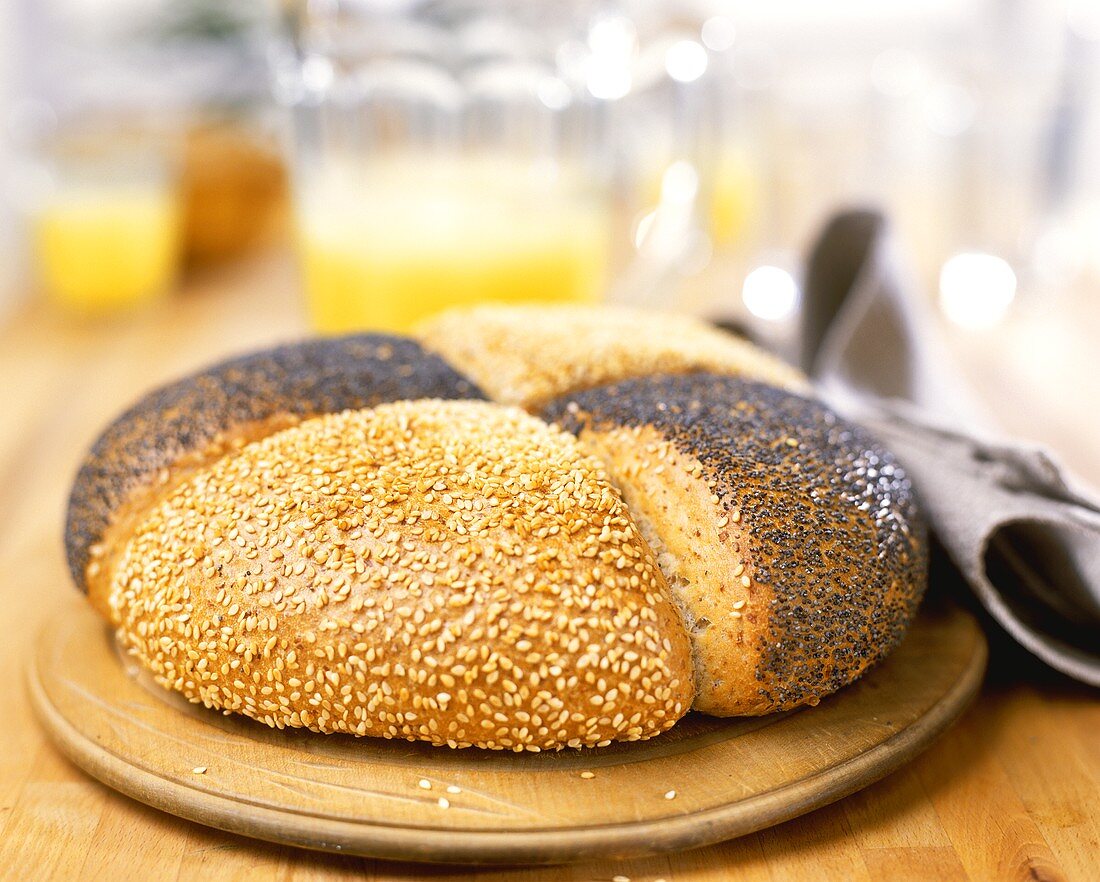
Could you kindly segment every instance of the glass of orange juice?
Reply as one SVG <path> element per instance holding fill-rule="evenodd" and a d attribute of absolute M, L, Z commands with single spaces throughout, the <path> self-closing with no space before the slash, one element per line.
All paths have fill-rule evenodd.
<path fill-rule="evenodd" d="M 298 4 L 283 62 L 276 67 L 277 90 L 292 110 L 297 241 L 305 299 L 313 325 L 327 334 L 360 329 L 406 330 L 422 318 L 447 306 L 488 301 L 589 302 L 603 297 L 615 255 L 613 164 L 607 140 L 607 104 L 579 86 L 562 64 L 562 46 L 585 46 L 584 22 L 575 17 L 576 4 L 468 3 L 373 4 L 337 0 L 324 4 Z"/>
<path fill-rule="evenodd" d="M 338 168 L 299 196 L 299 244 L 304 281 L 312 322 L 324 333 L 369 326 L 402 332 L 430 313 L 461 302 L 594 301 L 602 294 L 609 258 L 608 209 L 595 197 L 587 196 L 559 170 L 540 171 L 512 157 L 451 157 L 407 155 L 375 160 L 356 171 Z"/>
<path fill-rule="evenodd" d="M 37 275 L 45 294 L 53 303 L 72 312 L 89 315 L 111 313 L 141 306 L 167 291 L 175 276 L 179 260 L 179 207 L 172 155 L 164 139 L 99 127 L 59 132 L 43 160 L 39 186 L 28 212 Z"/>

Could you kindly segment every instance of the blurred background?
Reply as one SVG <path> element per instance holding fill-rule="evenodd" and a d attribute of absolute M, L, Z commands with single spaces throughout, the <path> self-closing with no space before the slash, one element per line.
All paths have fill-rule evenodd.
<path fill-rule="evenodd" d="M 242 345 L 267 337 L 376 328 L 402 331 L 437 308 L 474 300 L 612 301 L 686 310 L 733 323 L 780 351 L 790 351 L 800 308 L 804 255 L 830 214 L 852 206 L 878 207 L 891 219 L 914 290 L 927 302 L 968 379 L 999 393 L 1007 429 L 1035 439 L 1054 431 L 1071 463 L 1092 465 L 1100 428 L 1095 388 L 1100 336 L 1100 5 L 1093 0 L 832 0 L 625 2 L 438 0 L 5 0 L 0 26 L 0 323 L 37 330 L 42 346 L 123 339 L 140 327 L 170 336 L 175 322 L 225 323 Z M 230 300 L 260 326 L 224 318 Z"/>

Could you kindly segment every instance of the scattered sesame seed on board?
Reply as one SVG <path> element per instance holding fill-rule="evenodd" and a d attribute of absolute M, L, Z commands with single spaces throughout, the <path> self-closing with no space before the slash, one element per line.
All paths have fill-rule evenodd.
<path fill-rule="evenodd" d="M 462 792 L 460 787 L 453 785 L 449 785 L 446 789 L 448 793 L 453 794 L 458 794 Z"/>
<path fill-rule="evenodd" d="M 450 807 L 450 801 L 444 797 L 440 797 L 437 802 L 438 806 L 442 809 L 446 809 Z"/>
<path fill-rule="evenodd" d="M 676 798 L 677 794 L 676 790 L 668 790 L 664 795 L 664 799 L 671 800 Z"/>
<path fill-rule="evenodd" d="M 203 766 L 193 767 L 192 772 L 194 774 L 200 775 L 206 773 L 209 767 Z"/>
<path fill-rule="evenodd" d="M 616 875 L 612 877 L 611 882 L 631 882 L 630 877 L 623 875 Z"/>
<path fill-rule="evenodd" d="M 430 781 L 422 778 L 418 782 L 418 787 L 425 790 L 431 790 L 432 786 Z"/>
<path fill-rule="evenodd" d="M 595 773 L 589 770 L 585 770 L 580 773 L 580 777 L 583 779 L 591 779 L 595 777 Z"/>

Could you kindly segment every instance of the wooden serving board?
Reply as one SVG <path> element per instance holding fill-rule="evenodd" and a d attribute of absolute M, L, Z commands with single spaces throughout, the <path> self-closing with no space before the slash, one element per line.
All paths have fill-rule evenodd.
<path fill-rule="evenodd" d="M 397 859 L 463 863 L 542 863 L 633 856 L 708 844 L 770 826 L 829 803 L 883 777 L 922 750 L 957 718 L 980 685 L 988 651 L 974 618 L 956 608 L 925 608 L 900 649 L 862 680 L 813 708 L 761 718 L 721 720 L 693 714 L 656 740 L 592 750 L 520 755 L 471 749 L 453 750 L 401 742 L 272 730 L 250 720 L 217 714 L 160 689 L 118 652 L 109 628 L 81 601 L 50 620 L 29 670 L 29 691 L 39 717 L 58 747 L 78 765 L 111 787 L 152 806 L 201 823 L 266 840 L 317 849 Z"/>

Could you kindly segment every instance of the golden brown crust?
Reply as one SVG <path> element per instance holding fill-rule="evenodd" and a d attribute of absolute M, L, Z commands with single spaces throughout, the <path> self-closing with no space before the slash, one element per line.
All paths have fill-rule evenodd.
<path fill-rule="evenodd" d="M 705 479 L 699 461 L 681 451 L 651 426 L 582 428 L 580 440 L 603 461 L 663 571 L 691 637 L 696 689 L 695 710 L 717 715 L 750 713 L 761 704 L 756 674 L 761 664 L 761 646 L 755 638 L 770 609 L 771 587 L 753 579 L 756 570 L 749 554 L 750 542 L 740 515 L 733 521 Z"/>
<path fill-rule="evenodd" d="M 671 726 L 692 704 L 691 656 L 686 634 L 655 561 L 598 461 L 584 454 L 576 439 L 513 408 L 474 402 L 416 401 L 309 419 L 198 469 L 167 494 L 135 528 L 110 579 L 109 609 L 123 641 L 162 683 L 212 707 L 241 712 L 271 725 L 517 750 L 584 746 L 649 737 Z"/>
<path fill-rule="evenodd" d="M 518 750 L 534 750 L 649 737 L 671 726 L 689 706 L 718 715 L 764 713 L 810 703 L 851 681 L 898 643 L 923 591 L 926 544 L 905 475 L 874 441 L 815 402 L 728 375 L 744 374 L 802 389 L 801 375 L 751 346 L 692 319 L 615 308 L 488 307 L 445 314 L 423 329 L 426 350 L 411 340 L 375 335 L 305 343 L 231 361 L 151 394 L 109 428 L 88 457 L 74 486 L 66 538 L 73 575 L 158 681 L 212 707 L 246 714 L 268 724 Z M 474 381 L 497 400 L 542 408 L 583 441 L 512 408 L 482 403 L 396 400 L 482 397 Z"/>
<path fill-rule="evenodd" d="M 617 380 L 655 374 L 673 374 L 702 371 L 745 376 L 790 389 L 807 389 L 805 378 L 794 368 L 743 340 L 690 316 L 617 307 L 491 305 L 447 311 L 427 321 L 417 330 L 420 341 L 478 384 L 493 401 L 518 405 L 536 411 L 552 398 Z"/>
<path fill-rule="evenodd" d="M 156 472 L 145 475 L 144 480 L 134 482 L 126 494 L 106 516 L 98 540 L 87 548 L 83 576 L 83 587 L 91 604 L 105 617 L 110 618 L 108 603 L 111 577 L 117 567 L 119 557 L 145 515 L 177 487 L 204 467 L 252 442 L 299 423 L 299 417 L 286 413 L 281 413 L 264 420 L 239 423 L 227 428 L 202 446 L 177 453 L 170 463 Z"/>
<path fill-rule="evenodd" d="M 289 344 L 237 357 L 150 392 L 113 422 L 93 444 L 74 481 L 66 517 L 65 542 L 70 571 L 77 586 L 86 590 L 90 564 L 95 579 L 95 557 L 109 552 L 107 535 L 111 522 L 124 519 L 156 498 L 165 485 L 176 481 L 174 473 L 214 460 L 235 445 L 292 424 L 300 418 L 407 398 L 484 398 L 472 383 L 410 339 L 380 334 L 364 334 Z"/>
<path fill-rule="evenodd" d="M 689 623 L 704 617 L 725 626 L 712 635 L 709 629 L 693 635 L 699 667 L 697 708 L 719 715 L 761 714 L 814 702 L 849 683 L 895 647 L 910 623 L 925 587 L 927 562 L 926 534 L 903 469 L 866 431 L 846 422 L 818 402 L 757 383 L 702 373 L 630 380 L 558 399 L 543 415 L 596 442 L 631 507 L 651 520 L 663 546 L 681 551 L 698 541 L 698 557 L 665 558 L 666 574 Z M 644 455 L 644 474 L 631 469 L 638 452 L 625 450 L 633 428 L 651 452 Z M 674 506 L 691 513 L 701 536 L 695 537 L 691 520 L 663 515 Z M 720 638 L 728 633 L 736 643 L 723 652 Z M 720 566 L 720 556 L 728 551 L 734 570 Z M 710 494 L 701 499 L 700 480 Z M 735 612 L 738 628 L 727 621 Z"/>

